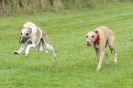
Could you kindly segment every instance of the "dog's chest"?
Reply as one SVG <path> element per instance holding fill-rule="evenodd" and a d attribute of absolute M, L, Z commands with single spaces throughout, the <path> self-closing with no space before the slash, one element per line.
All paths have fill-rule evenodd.
<path fill-rule="evenodd" d="M 32 44 L 32 42 L 33 41 L 29 40 L 28 39 L 27 44 Z"/>
<path fill-rule="evenodd" d="M 97 44 L 94 46 L 97 50 L 99 48 L 99 44 Z"/>

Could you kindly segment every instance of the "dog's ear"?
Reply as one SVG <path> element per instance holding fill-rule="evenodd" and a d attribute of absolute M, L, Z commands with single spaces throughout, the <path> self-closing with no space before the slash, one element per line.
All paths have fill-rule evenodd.
<path fill-rule="evenodd" d="M 98 34 L 98 31 L 97 30 L 93 32 L 97 33 L 95 34 Z"/>
<path fill-rule="evenodd" d="M 32 33 L 32 28 L 30 27 L 28 27 L 30 33 Z"/>
<path fill-rule="evenodd" d="M 30 34 L 32 32 L 32 28 L 30 28 Z"/>

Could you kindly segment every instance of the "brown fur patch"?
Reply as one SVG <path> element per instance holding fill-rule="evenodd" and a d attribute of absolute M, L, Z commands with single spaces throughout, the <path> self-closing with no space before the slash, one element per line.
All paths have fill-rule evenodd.
<path fill-rule="evenodd" d="M 41 36 L 41 30 L 38 29 L 40 28 L 37 28 L 36 35 L 39 39 Z"/>
<path fill-rule="evenodd" d="M 42 36 L 47 44 L 48 42 L 49 44 L 49 40 L 47 34 L 44 32 L 42 32 Z"/>
<path fill-rule="evenodd" d="M 32 31 L 32 29 L 28 27 L 26 28 L 27 32 L 27 33 L 31 33 Z"/>
<path fill-rule="evenodd" d="M 35 43 L 36 43 L 40 40 L 41 36 L 41 29 L 40 31 L 38 27 L 36 32 L 35 36 L 36 34 Z"/>
<path fill-rule="evenodd" d="M 26 30 L 28 32 L 26 33 L 31 33 L 32 31 L 33 30 L 29 27 L 23 27 L 22 30 Z"/>

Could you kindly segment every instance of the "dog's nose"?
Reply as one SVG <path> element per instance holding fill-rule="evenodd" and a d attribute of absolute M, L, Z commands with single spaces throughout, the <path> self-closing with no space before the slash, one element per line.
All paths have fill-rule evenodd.
<path fill-rule="evenodd" d="M 24 43 L 28 40 L 27 39 L 26 37 L 22 37 L 22 41 L 20 42 Z"/>
<path fill-rule="evenodd" d="M 25 40 L 22 40 L 22 43 L 25 43 Z"/>
<path fill-rule="evenodd" d="M 88 40 L 87 42 L 87 46 L 91 46 L 90 42 Z"/>

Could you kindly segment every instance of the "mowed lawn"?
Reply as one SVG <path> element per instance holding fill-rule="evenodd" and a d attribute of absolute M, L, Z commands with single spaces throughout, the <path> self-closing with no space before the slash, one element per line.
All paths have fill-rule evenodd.
<path fill-rule="evenodd" d="M 59 13 L 60 12 L 54 13 L 48 13 L 32 15 L 3 17 L 0 17 L 0 88 L 133 88 L 133 4 L 129 3 L 125 4 L 116 4 L 111 6 L 107 6 L 99 8 L 78 10 L 76 11 L 66 11 Z M 85 42 L 86 38 L 86 33 L 96 27 L 102 25 L 108 26 L 115 32 L 116 36 L 116 43 L 118 51 L 118 57 L 119 61 L 117 65 L 114 64 L 112 55 L 109 54 L 110 61 L 109 65 L 105 64 L 105 59 L 100 72 L 96 72 L 96 58 L 94 49 L 91 47 L 87 47 Z M 57 60 L 54 60 L 51 55 L 43 52 L 38 52 L 32 48 L 28 57 L 25 57 L 23 54 L 19 55 L 14 55 L 13 52 L 19 48 L 19 42 L 18 44 L 20 29 L 26 21 L 31 21 L 40 26 L 48 35 L 52 43 L 55 48 L 57 56 Z M 109 49 L 106 50 L 109 52 Z"/>

